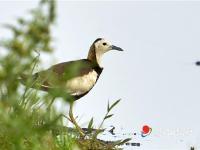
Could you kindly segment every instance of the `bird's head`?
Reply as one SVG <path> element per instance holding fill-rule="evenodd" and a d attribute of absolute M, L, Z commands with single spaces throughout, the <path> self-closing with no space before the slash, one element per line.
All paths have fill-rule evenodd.
<path fill-rule="evenodd" d="M 101 53 L 105 53 L 111 50 L 114 50 L 123 51 L 123 49 L 114 45 L 113 45 L 108 41 L 107 40 L 102 38 L 99 38 L 95 40 L 93 44 L 94 44 L 96 52 L 97 54 L 97 52 Z"/>
<path fill-rule="evenodd" d="M 93 43 L 91 47 L 88 55 L 88 59 L 93 60 L 97 59 L 96 60 L 99 65 L 100 65 L 102 55 L 107 52 L 111 50 L 123 51 L 123 49 L 114 45 L 113 46 L 110 42 L 103 38 L 100 38 L 96 39 Z"/>

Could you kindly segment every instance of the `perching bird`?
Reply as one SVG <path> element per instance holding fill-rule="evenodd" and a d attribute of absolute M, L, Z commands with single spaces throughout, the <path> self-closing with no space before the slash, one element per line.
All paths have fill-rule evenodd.
<path fill-rule="evenodd" d="M 69 115 L 70 119 L 72 122 L 80 132 L 81 135 L 84 135 L 83 130 L 79 127 L 74 118 L 73 115 L 72 111 L 73 101 L 77 100 L 87 94 L 93 87 L 96 83 L 99 77 L 103 70 L 102 66 L 101 68 L 101 63 L 102 55 L 107 52 L 111 50 L 115 50 L 122 51 L 124 50 L 119 47 L 115 46 L 106 40 L 102 38 L 99 38 L 94 41 L 89 50 L 88 54 L 87 59 L 82 59 L 73 61 L 65 62 L 54 65 L 48 69 L 43 71 L 38 72 L 31 76 L 32 77 L 28 77 L 25 75 L 21 75 L 21 80 L 24 85 L 26 81 L 31 78 L 31 82 L 35 81 L 34 82 L 34 83 L 35 84 L 30 87 L 35 88 L 42 90 L 52 92 L 56 91 L 57 95 L 55 96 L 62 96 L 63 98 L 63 93 L 68 95 L 67 99 L 68 98 L 72 98 L 72 103 L 70 103 L 70 108 Z"/>

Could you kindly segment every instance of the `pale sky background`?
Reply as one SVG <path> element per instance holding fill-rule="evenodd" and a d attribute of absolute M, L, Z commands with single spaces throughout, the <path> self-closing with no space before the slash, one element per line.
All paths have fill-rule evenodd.
<path fill-rule="evenodd" d="M 74 1 L 59 1 L 58 6 L 58 16 L 56 24 L 53 29 L 53 34 L 55 39 L 54 43 L 56 51 L 49 58 L 46 54 L 42 54 L 43 62 L 41 68 L 47 68 L 51 65 L 60 62 L 84 58 L 87 56 L 88 49 L 94 40 L 99 37 L 103 37 L 109 40 L 113 44 L 123 48 L 125 52 L 112 51 L 104 55 L 103 60 L 104 69 L 97 83 L 90 93 L 77 102 L 73 112 L 80 117 L 80 123 L 85 125 L 89 119 L 93 116 L 97 126 L 105 113 L 108 100 L 113 101 L 121 98 L 122 100 L 118 106 L 113 110 L 114 117 L 106 123 L 107 126 L 113 125 L 119 128 L 123 128 L 130 132 L 139 132 L 141 127 L 145 124 L 149 125 L 154 129 L 150 138 L 145 140 L 149 144 L 147 149 L 154 144 L 153 149 L 188 149 L 190 145 L 194 145 L 200 149 L 200 121 L 199 117 L 200 111 L 200 69 L 193 63 L 200 59 L 200 2 L 156 1 L 105 1 L 99 2 L 86 1 L 82 2 Z M 30 8 L 34 8 L 38 1 L 22 1 L 0 0 L 0 24 L 14 22 L 17 16 L 25 16 Z M 7 32 L 1 28 L 0 37 L 7 37 Z M 63 108 L 67 112 L 68 106 Z"/>

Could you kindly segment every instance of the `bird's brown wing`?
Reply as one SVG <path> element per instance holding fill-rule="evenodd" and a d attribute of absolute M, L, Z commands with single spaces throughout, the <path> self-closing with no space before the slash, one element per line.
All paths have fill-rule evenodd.
<path fill-rule="evenodd" d="M 56 73 L 60 76 L 60 75 L 62 76 L 66 76 L 70 79 L 76 77 L 84 75 L 91 71 L 95 66 L 92 62 L 86 59 L 82 59 L 80 60 L 72 61 L 60 63 L 55 65 L 50 68 L 50 70 L 51 70 Z"/>
<path fill-rule="evenodd" d="M 41 89 L 47 91 L 53 89 L 59 89 L 63 86 L 64 86 L 67 81 L 73 78 L 81 76 L 87 74 L 95 68 L 95 64 L 94 64 L 90 61 L 86 59 L 82 59 L 80 60 L 65 62 L 54 65 L 48 69 L 44 71 L 39 72 L 35 74 L 34 73 L 34 78 L 37 79 L 37 83 L 39 84 L 40 88 Z"/>

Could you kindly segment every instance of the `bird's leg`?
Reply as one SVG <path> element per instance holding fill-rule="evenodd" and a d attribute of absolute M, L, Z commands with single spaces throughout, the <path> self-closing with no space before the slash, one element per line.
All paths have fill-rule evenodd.
<path fill-rule="evenodd" d="M 70 103 L 70 107 L 69 112 L 70 121 L 74 124 L 79 133 L 82 138 L 85 137 L 85 134 L 81 127 L 79 127 L 79 126 L 75 119 L 73 115 L 73 103 L 74 102 Z"/>

